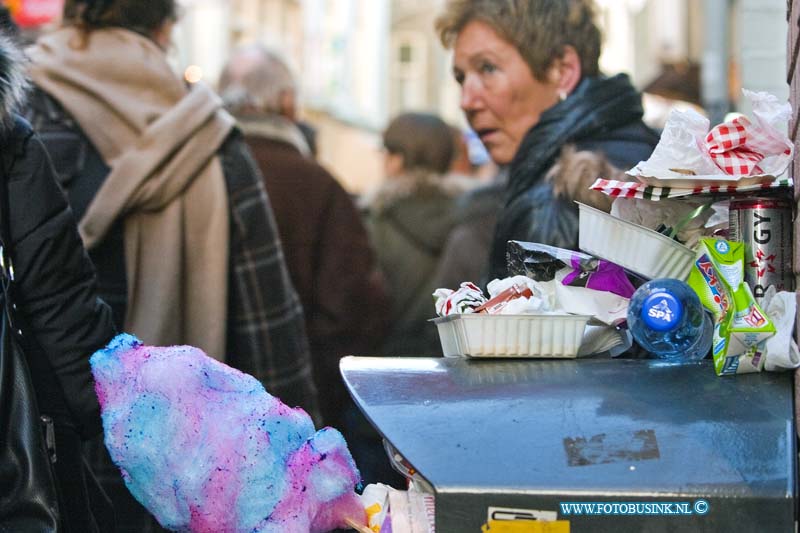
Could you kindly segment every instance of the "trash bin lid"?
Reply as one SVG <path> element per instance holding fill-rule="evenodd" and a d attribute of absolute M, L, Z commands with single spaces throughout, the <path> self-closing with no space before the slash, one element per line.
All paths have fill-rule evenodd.
<path fill-rule="evenodd" d="M 556 511 L 562 501 L 693 501 L 700 498 L 709 501 L 710 511 L 703 517 L 624 517 L 624 523 L 609 517 L 570 518 L 575 532 L 581 523 L 591 531 L 671 531 L 675 529 L 793 531 L 796 462 L 791 373 L 766 373 L 717 378 L 709 361 L 681 365 L 649 360 L 471 360 L 464 358 L 379 358 L 345 357 L 340 364 L 343 377 L 356 403 L 375 427 L 432 486 L 436 494 L 437 531 L 480 531 L 490 505 Z"/>

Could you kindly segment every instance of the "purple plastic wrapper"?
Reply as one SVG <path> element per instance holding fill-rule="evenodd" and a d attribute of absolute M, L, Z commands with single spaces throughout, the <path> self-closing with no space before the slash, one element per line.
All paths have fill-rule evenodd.
<path fill-rule="evenodd" d="M 596 264 L 597 259 L 584 253 L 574 251 L 537 243 L 518 241 L 508 241 L 507 246 L 507 256 L 508 276 L 523 275 L 540 282 L 546 282 L 555 278 L 555 273 L 567 266 L 577 264 L 586 270 L 592 270 Z"/>
<path fill-rule="evenodd" d="M 524 275 L 541 282 L 549 281 L 555 278 L 555 273 L 566 267 L 574 269 L 562 281 L 563 285 L 583 287 L 595 290 L 610 292 L 629 299 L 636 289 L 624 269 L 618 265 L 583 253 L 542 244 L 518 241 L 509 241 L 507 247 L 508 276 Z"/>
<path fill-rule="evenodd" d="M 562 282 L 564 285 L 585 287 L 591 289 L 602 291 L 610 292 L 626 298 L 630 298 L 636 290 L 621 266 L 604 260 L 598 260 L 596 265 L 593 270 L 583 270 L 584 266 L 578 261 L 573 261 L 572 265 L 573 271 L 566 276 Z"/>
<path fill-rule="evenodd" d="M 573 271 L 566 275 L 562 283 L 565 285 L 570 285 L 574 287 L 584 287 L 598 291 L 602 291 L 611 292 L 624 298 L 630 298 L 636 290 L 622 267 L 615 263 L 611 263 L 600 258 L 594 270 L 580 270 L 583 268 L 580 262 L 574 261 L 572 263 Z"/>

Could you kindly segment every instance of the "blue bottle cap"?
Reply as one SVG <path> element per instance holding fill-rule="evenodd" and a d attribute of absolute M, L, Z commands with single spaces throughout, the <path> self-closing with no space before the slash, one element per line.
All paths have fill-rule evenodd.
<path fill-rule="evenodd" d="M 665 291 L 658 291 L 648 296 L 644 302 L 641 311 L 641 317 L 644 323 L 650 328 L 656 331 L 666 332 L 676 328 L 680 321 L 683 313 L 683 304 L 672 294 Z"/>

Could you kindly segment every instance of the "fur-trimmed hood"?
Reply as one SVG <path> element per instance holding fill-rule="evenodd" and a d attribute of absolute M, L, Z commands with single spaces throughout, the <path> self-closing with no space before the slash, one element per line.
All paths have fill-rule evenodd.
<path fill-rule="evenodd" d="M 8 123 L 13 113 L 18 110 L 24 101 L 29 84 L 25 71 L 25 58 L 20 49 L 10 37 L 0 33 L 0 114 L 0 120 L 4 124 Z"/>
<path fill-rule="evenodd" d="M 374 191 L 363 198 L 359 205 L 366 208 L 368 227 L 372 228 L 373 240 L 385 248 L 392 250 L 406 250 L 409 243 L 425 257 L 438 257 L 448 235 L 457 222 L 456 202 L 459 196 L 476 185 L 477 181 L 460 176 L 450 175 L 442 176 L 433 173 L 411 173 L 386 180 Z"/>
<path fill-rule="evenodd" d="M 546 173 L 545 178 L 552 186 L 553 194 L 557 197 L 575 201 L 606 211 L 610 210 L 613 199 L 597 191 L 590 190 L 590 186 L 600 177 L 611 180 L 630 181 L 624 172 L 612 165 L 602 153 L 587 150 L 579 151 L 572 145 L 568 145 L 562 151 L 555 165 Z"/>

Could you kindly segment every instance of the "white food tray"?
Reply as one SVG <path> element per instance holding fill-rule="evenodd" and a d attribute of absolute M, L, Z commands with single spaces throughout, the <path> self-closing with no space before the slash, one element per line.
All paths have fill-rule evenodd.
<path fill-rule="evenodd" d="M 590 317 L 579 315 L 493 315 L 479 313 L 477 314 L 455 314 L 433 320 L 438 329 L 444 356 L 491 357 L 568 358 L 576 358 L 582 341 L 585 327 Z"/>
<path fill-rule="evenodd" d="M 579 203 L 579 248 L 592 255 L 617 264 L 648 279 L 671 278 L 686 280 L 690 272 L 695 255 L 691 249 L 666 236 L 644 227 L 615 217 L 598 209 Z"/>

